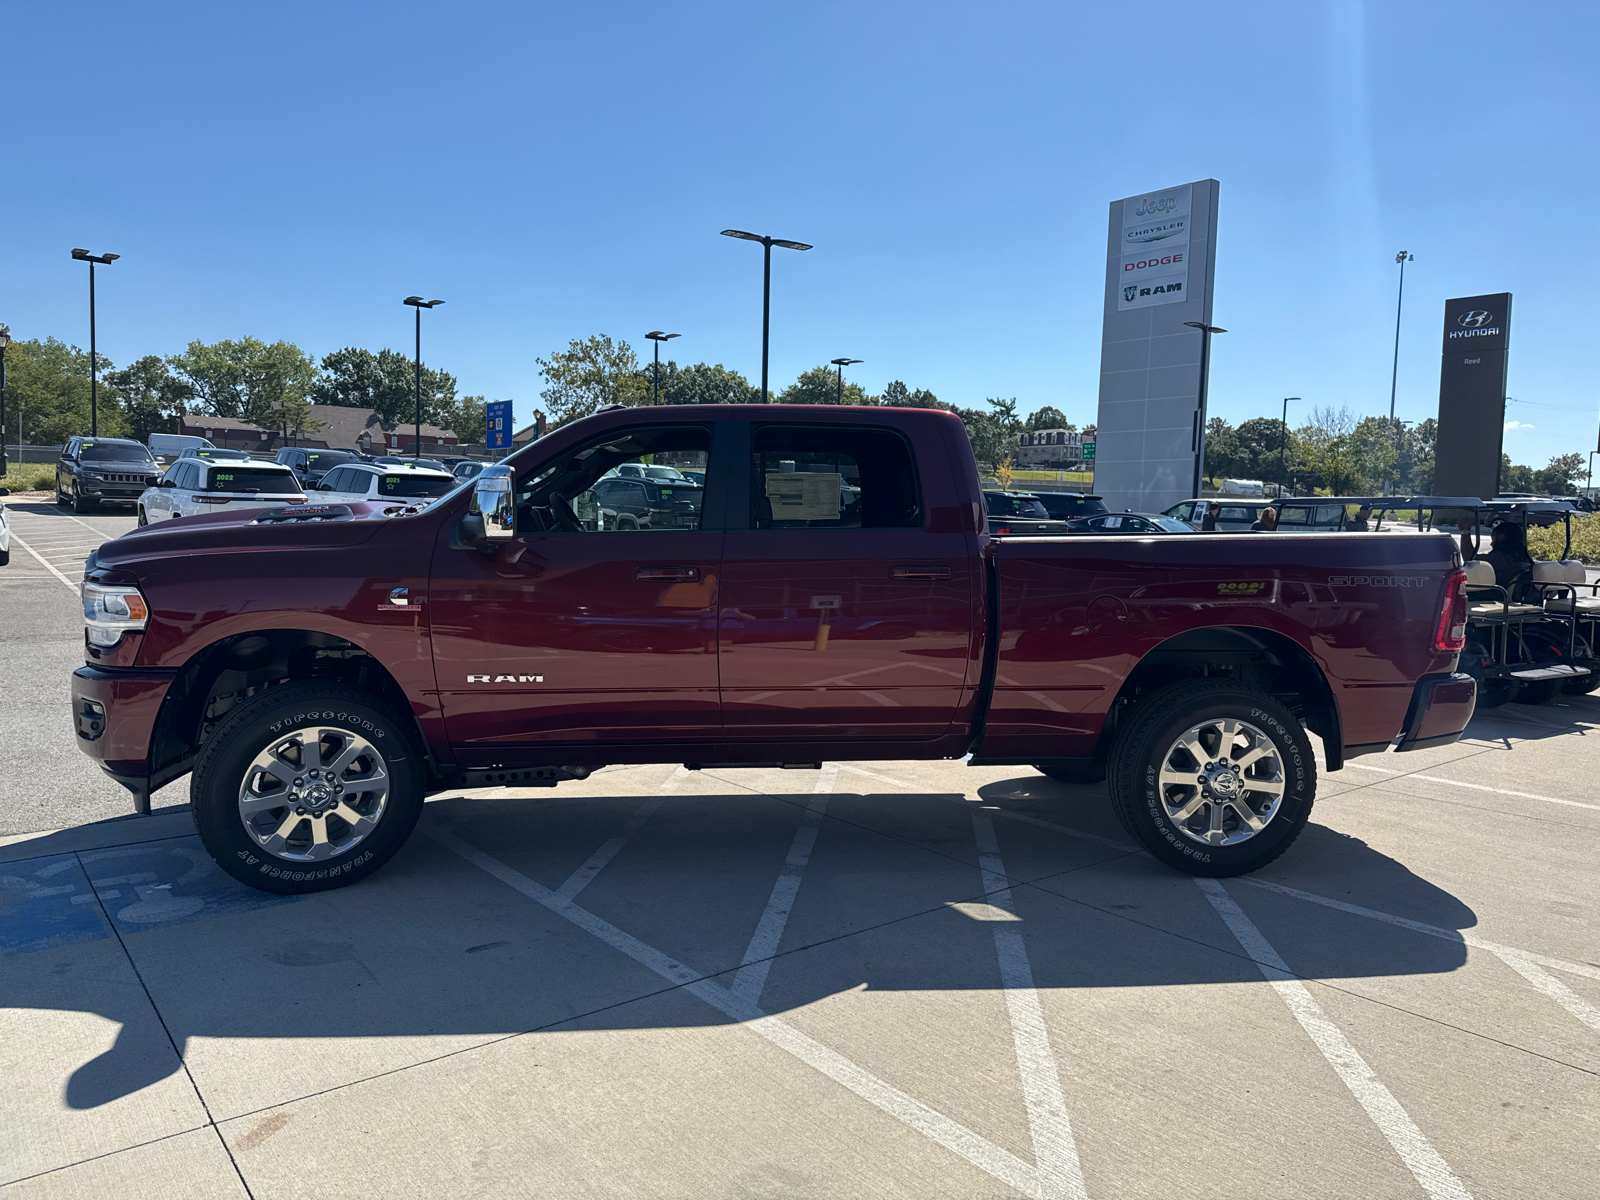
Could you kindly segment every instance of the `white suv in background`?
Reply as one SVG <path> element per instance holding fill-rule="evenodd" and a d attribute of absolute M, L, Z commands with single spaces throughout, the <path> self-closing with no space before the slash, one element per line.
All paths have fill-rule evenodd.
<path fill-rule="evenodd" d="M 312 491 L 317 503 L 428 503 L 454 489 L 460 483 L 450 472 L 411 465 L 347 464 L 329 470 Z"/>
<path fill-rule="evenodd" d="M 138 524 L 142 526 L 158 521 L 242 507 L 266 507 L 305 502 L 306 495 L 294 473 L 287 467 L 276 463 L 211 460 L 196 457 L 179 459 L 170 466 L 155 486 L 146 490 L 138 499 Z"/>

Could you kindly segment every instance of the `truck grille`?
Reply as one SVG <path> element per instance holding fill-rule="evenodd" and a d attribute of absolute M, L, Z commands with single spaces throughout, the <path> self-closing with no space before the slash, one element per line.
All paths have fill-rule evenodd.
<path fill-rule="evenodd" d="M 141 474 L 121 473 L 102 473 L 99 477 L 99 481 L 110 483 L 136 484 L 148 486 L 152 477 Z"/>

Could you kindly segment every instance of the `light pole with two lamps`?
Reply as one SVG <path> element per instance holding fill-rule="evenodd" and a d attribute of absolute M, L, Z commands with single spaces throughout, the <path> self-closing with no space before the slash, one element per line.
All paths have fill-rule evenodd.
<path fill-rule="evenodd" d="M 652 379 L 652 407 L 659 403 L 659 395 L 660 347 L 662 342 L 671 340 L 682 335 L 675 333 L 666 333 L 662 331 L 653 331 L 646 334 L 647 338 L 654 342 L 654 369 Z"/>
<path fill-rule="evenodd" d="M 1186 321 L 1183 325 L 1199 330 L 1202 336 L 1197 431 L 1194 448 L 1196 452 L 1192 496 L 1197 499 L 1202 496 L 1202 484 L 1204 476 L 1204 463 L 1208 392 L 1209 346 L 1212 335 L 1226 333 L 1225 329 L 1197 321 Z"/>
<path fill-rule="evenodd" d="M 111 253 L 92 255 L 86 249 L 74 248 L 71 252 L 72 259 L 89 263 L 89 279 L 91 366 L 91 435 L 98 437 L 97 416 L 97 375 L 95 297 L 95 264 L 108 265 L 121 256 Z"/>
<path fill-rule="evenodd" d="M 419 296 L 409 296 L 402 302 L 406 305 L 414 307 L 416 319 L 415 326 L 415 440 L 414 457 L 421 458 L 421 442 L 420 431 L 422 410 L 420 369 L 420 321 L 421 311 L 425 308 L 430 309 L 445 302 L 437 299 L 425 301 Z"/>
<path fill-rule="evenodd" d="M 1399 440 L 1395 425 L 1398 360 L 1403 300 L 1403 288 L 1405 264 L 1415 258 L 1409 252 L 1402 250 L 1395 256 L 1395 262 L 1400 266 L 1397 298 L 1397 310 L 1391 383 L 1390 428 L 1396 442 L 1396 459 L 1398 465 L 1399 451 Z M 1386 480 L 1384 486 L 1384 495 L 1390 495 L 1390 481 Z"/>
<path fill-rule="evenodd" d="M 846 357 L 841 357 L 830 361 L 838 368 L 838 380 L 837 403 L 842 406 L 842 370 L 844 366 L 857 364 L 865 361 Z"/>
<path fill-rule="evenodd" d="M 761 381 L 761 403 L 768 404 L 768 359 L 769 347 L 771 250 L 773 245 L 798 251 L 806 251 L 813 248 L 811 245 L 733 229 L 722 230 L 721 235 L 761 243 L 764 250 L 763 315 Z"/>
<path fill-rule="evenodd" d="M 1283 478 L 1283 488 L 1289 488 L 1289 477 L 1286 462 L 1286 452 L 1289 433 L 1287 423 L 1287 403 L 1301 401 L 1301 397 L 1288 397 L 1283 399 L 1281 423 L 1280 456 L 1280 468 Z"/>

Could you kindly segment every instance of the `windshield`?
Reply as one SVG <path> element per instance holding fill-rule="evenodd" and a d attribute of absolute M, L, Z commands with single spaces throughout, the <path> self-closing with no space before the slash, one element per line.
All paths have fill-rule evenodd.
<path fill-rule="evenodd" d="M 209 492 L 249 493 L 302 494 L 300 485 L 288 468 L 264 466 L 250 467 L 218 466 L 208 473 L 204 489 Z"/>
<path fill-rule="evenodd" d="M 442 478 L 427 476 L 399 475 L 386 475 L 380 477 L 377 495 L 385 497 L 422 497 L 431 498 L 443 496 L 457 486 L 457 481 L 452 478 Z"/>
<path fill-rule="evenodd" d="M 340 464 L 358 461 L 358 456 L 348 451 L 327 450 L 307 453 L 307 466 L 325 470 Z"/>
<path fill-rule="evenodd" d="M 79 456 L 82 461 L 103 461 L 152 463 L 153 459 L 149 451 L 143 445 L 133 445 L 93 442 L 80 443 Z"/>
<path fill-rule="evenodd" d="M 675 468 L 659 466 L 646 466 L 644 469 L 646 477 L 652 481 L 660 483 L 685 483 L 689 482 L 685 476 Z"/>

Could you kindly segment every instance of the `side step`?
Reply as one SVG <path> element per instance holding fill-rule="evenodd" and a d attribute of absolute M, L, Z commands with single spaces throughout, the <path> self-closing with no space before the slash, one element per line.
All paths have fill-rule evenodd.
<path fill-rule="evenodd" d="M 513 769 L 471 769 L 464 771 L 459 785 L 470 788 L 493 787 L 554 787 L 561 781 L 586 779 L 595 768 L 583 766 Z"/>
<path fill-rule="evenodd" d="M 684 767 L 688 770 L 751 768 L 801 770 L 821 770 L 822 762 L 775 762 L 696 763 L 685 763 Z"/>
<path fill-rule="evenodd" d="M 1511 671 L 1510 675 L 1514 678 L 1525 681 L 1535 681 L 1577 677 L 1590 674 L 1589 668 L 1567 664 L 1553 666 Z"/>

